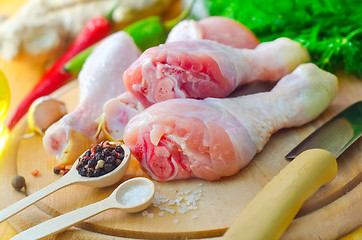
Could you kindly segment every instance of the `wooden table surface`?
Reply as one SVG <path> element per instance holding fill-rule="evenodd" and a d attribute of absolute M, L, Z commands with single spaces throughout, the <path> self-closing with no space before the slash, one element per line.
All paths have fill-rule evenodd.
<path fill-rule="evenodd" d="M 11 102 L 9 112 L 12 112 L 23 97 L 23 96 L 27 94 L 40 78 L 40 77 L 44 71 L 44 64 L 46 59 L 42 58 L 32 59 L 26 56 L 24 56 L 9 62 L 0 59 L 0 69 L 4 72 L 7 77 L 9 81 L 11 92 Z M 26 0 L 0 0 L 0 15 L 7 16 L 11 16 Z M 16 235 L 17 233 L 7 221 L 0 223 L 0 240 L 6 240 Z M 344 240 L 351 239 L 362 239 L 362 227 L 348 235 L 342 238 Z M 17 69 L 21 71 L 13 71 Z"/>

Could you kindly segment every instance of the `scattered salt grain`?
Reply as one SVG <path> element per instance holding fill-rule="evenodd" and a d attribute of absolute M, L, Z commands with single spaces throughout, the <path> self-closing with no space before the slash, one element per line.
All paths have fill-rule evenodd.
<path fill-rule="evenodd" d="M 195 195 L 202 192 L 201 191 L 199 188 L 198 190 L 193 190 L 192 193 L 193 194 Z"/>
<path fill-rule="evenodd" d="M 148 211 L 146 210 L 145 209 L 142 213 L 142 216 L 147 216 L 148 215 Z"/>
<path fill-rule="evenodd" d="M 197 215 L 193 215 L 192 218 L 193 219 L 199 218 L 198 217 Z"/>
<path fill-rule="evenodd" d="M 189 194 L 191 191 L 192 190 L 185 190 L 185 194 Z"/>
<path fill-rule="evenodd" d="M 175 219 L 172 221 L 176 224 L 180 222 L 180 220 L 179 219 Z"/>
<path fill-rule="evenodd" d="M 178 212 L 182 214 L 184 214 L 186 212 L 185 209 L 178 209 Z"/>
<path fill-rule="evenodd" d="M 154 214 L 150 213 L 148 214 L 148 218 L 153 218 L 154 216 Z"/>
<path fill-rule="evenodd" d="M 164 207 L 166 208 L 164 209 L 167 213 L 168 212 L 172 214 L 175 214 L 175 210 L 168 207 Z"/>
<path fill-rule="evenodd" d="M 163 216 L 167 213 L 174 214 L 177 212 L 183 214 L 189 211 L 198 209 L 197 203 L 201 198 L 202 194 L 202 190 L 198 187 L 195 189 L 189 189 L 182 191 L 176 190 L 176 198 L 172 199 L 167 196 L 156 191 L 154 196 L 153 203 L 153 207 L 158 207 L 161 211 L 158 216 Z M 194 214 L 193 219 L 198 218 Z M 198 186 L 202 186 L 201 182 Z"/>

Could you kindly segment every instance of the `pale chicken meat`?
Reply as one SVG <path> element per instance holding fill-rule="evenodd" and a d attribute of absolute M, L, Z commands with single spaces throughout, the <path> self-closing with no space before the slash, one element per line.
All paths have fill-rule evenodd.
<path fill-rule="evenodd" d="M 259 41 L 252 32 L 240 23 L 232 19 L 224 17 L 209 17 L 199 21 L 191 20 L 184 20 L 180 22 L 172 29 L 167 38 L 167 42 L 174 42 L 183 40 L 202 39 L 211 40 L 234 47 L 241 48 L 255 48 L 259 43 Z M 116 141 L 123 139 L 123 131 L 125 126 L 131 118 L 144 109 L 144 108 L 133 95 L 128 92 L 118 97 L 110 99 L 104 106 L 102 117 L 100 125 L 107 138 Z"/>
<path fill-rule="evenodd" d="M 299 65 L 292 73 L 282 78 L 270 92 L 265 92 L 232 98 L 207 98 L 203 100 L 189 99 L 175 99 L 155 104 L 133 118 L 126 127 L 124 135 L 124 141 L 135 155 L 143 169 L 156 180 L 164 181 L 194 177 L 210 180 L 214 180 L 235 174 L 249 163 L 256 153 L 260 152 L 272 134 L 279 129 L 302 125 L 314 119 L 326 109 L 337 92 L 337 78 L 333 75 L 320 69 L 311 63 Z"/>
<path fill-rule="evenodd" d="M 96 119 L 101 115 L 104 103 L 111 98 L 118 96 L 126 90 L 122 80 L 123 73 L 128 66 L 140 56 L 141 53 L 130 36 L 124 32 L 119 32 L 110 36 L 101 42 L 87 59 L 79 75 L 78 82 L 79 80 L 80 97 L 79 102 L 76 108 L 50 127 L 46 132 L 43 141 L 45 149 L 50 153 L 56 156 L 61 156 L 72 137 L 74 137 L 74 131 L 76 131 L 76 135 L 81 139 L 95 140 L 94 139 L 98 129 L 98 125 Z M 61 162 L 67 162 L 67 160 L 60 159 Z M 80 148 L 80 151 L 84 150 Z"/>
<path fill-rule="evenodd" d="M 123 138 L 123 132 L 126 125 L 128 124 L 129 120 L 135 116 L 143 110 L 144 110 L 143 106 L 140 103 L 130 92 L 126 91 L 118 97 L 112 98 L 104 104 L 103 111 L 100 124 L 104 133 L 109 140 L 118 141 Z"/>
<path fill-rule="evenodd" d="M 293 71 L 299 64 L 308 62 L 310 58 L 307 50 L 298 42 L 285 38 L 280 38 L 273 41 L 259 44 L 255 49 L 242 49 L 234 48 L 209 40 L 199 40 L 179 41 L 168 43 L 147 50 L 124 72 L 124 82 L 128 90 L 146 107 L 151 105 L 168 99 L 181 98 L 185 98 L 202 99 L 208 97 L 213 97 L 222 98 L 227 96 L 238 87 L 244 84 L 260 80 L 277 81 L 287 74 Z"/>
<path fill-rule="evenodd" d="M 57 156 L 58 160 L 63 163 L 71 163 L 72 159 L 94 140 L 98 127 L 100 126 L 107 138 L 113 140 L 121 140 L 123 136 L 123 131 L 125 126 L 132 117 L 144 109 L 135 97 L 125 90 L 122 79 L 124 70 L 141 54 L 128 35 L 121 32 L 104 41 L 90 57 L 81 72 L 79 78 L 80 91 L 81 99 L 76 109 L 63 118 L 49 129 L 46 134 L 43 141 L 46 150 L 51 153 Z M 237 38 L 241 36 L 246 37 L 238 46 L 255 46 L 258 42 L 254 35 L 246 28 L 233 20 L 220 17 L 212 17 L 200 21 L 202 33 L 201 36 L 189 34 L 193 39 L 204 38 L 208 38 L 220 41 L 226 43 L 231 41 L 230 37 Z M 220 28 L 218 32 L 229 38 L 216 38 L 211 28 L 215 25 L 217 21 L 227 25 L 228 27 Z M 187 35 L 189 31 L 196 32 L 182 27 L 177 27 L 173 32 L 173 36 Z M 72 142 L 76 143 L 79 146 L 70 149 Z M 167 41 L 178 41 L 171 37 Z M 177 26 L 184 25 L 182 20 Z M 232 29 L 233 34 L 227 34 Z M 65 152 L 72 153 L 63 155 Z M 100 113 L 102 116 L 98 119 Z M 103 107 L 103 115 L 101 110 Z"/>
<path fill-rule="evenodd" d="M 212 40 L 222 44 L 237 48 L 243 48 L 252 49 L 256 47 L 259 43 L 259 41 L 255 35 L 248 28 L 242 24 L 232 19 L 224 17 L 215 16 L 202 19 L 200 21 L 190 20 L 184 20 L 179 23 L 174 27 L 172 29 L 168 35 L 167 42 L 183 41 L 187 40 L 198 39 L 203 39 Z"/>

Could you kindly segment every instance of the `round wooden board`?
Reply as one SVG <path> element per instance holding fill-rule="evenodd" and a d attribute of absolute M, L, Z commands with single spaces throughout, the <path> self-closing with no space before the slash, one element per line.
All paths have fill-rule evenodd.
<path fill-rule="evenodd" d="M 162 206 L 175 210 L 174 215 L 153 205 L 147 209 L 148 216 L 141 213 L 131 214 L 114 209 L 106 211 L 83 222 L 70 229 L 51 237 L 51 239 L 67 239 L 71 236 L 78 238 L 101 239 L 136 238 L 159 239 L 208 238 L 221 236 L 248 203 L 288 162 L 284 157 L 293 147 L 323 123 L 350 104 L 362 99 L 362 81 L 350 75 L 339 73 L 340 86 L 338 95 L 329 108 L 316 120 L 302 127 L 281 130 L 274 134 L 261 153 L 257 154 L 251 163 L 234 176 L 211 182 L 198 179 L 181 180 L 163 183 L 155 182 L 157 192 L 174 200 L 182 196 L 181 203 L 187 204 L 186 198 L 196 201 L 187 205 L 198 207 L 183 214 L 177 211 L 182 207 L 163 203 Z M 362 225 L 362 189 L 361 179 L 362 175 L 362 140 L 360 139 L 338 159 L 339 169 L 338 176 L 329 184 L 324 186 L 308 200 L 283 237 L 287 239 L 335 239 Z M 38 135 L 24 137 L 27 127 L 26 121 L 23 119 L 13 131 L 0 168 L 2 208 L 54 182 L 61 176 L 53 174 L 52 169 L 58 164 L 54 158 L 45 151 L 42 145 L 42 137 Z M 59 190 L 9 219 L 17 231 L 22 231 L 51 218 L 103 199 L 109 195 L 116 186 L 100 189 L 76 185 Z M 65 101 L 69 110 L 73 109 L 77 103 L 78 95 L 78 82 L 74 81 L 56 92 L 55 96 Z M 10 186 L 11 178 L 17 174 L 25 177 L 27 185 L 26 192 L 17 192 Z M 30 173 L 35 170 L 39 170 L 39 176 L 35 177 Z M 194 196 L 201 196 L 197 200 Z M 160 216 L 161 211 L 164 215 Z"/>

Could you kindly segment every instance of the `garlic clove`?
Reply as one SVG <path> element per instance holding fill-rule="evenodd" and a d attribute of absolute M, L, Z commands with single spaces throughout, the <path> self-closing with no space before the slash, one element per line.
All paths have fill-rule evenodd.
<path fill-rule="evenodd" d="M 27 119 L 29 130 L 32 132 L 36 132 L 43 135 L 46 129 L 51 125 L 56 122 L 66 114 L 67 110 L 64 102 L 56 99 L 49 96 L 44 96 L 35 100 L 31 105 L 28 112 Z"/>

